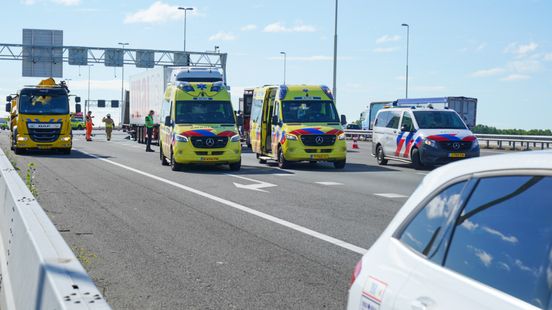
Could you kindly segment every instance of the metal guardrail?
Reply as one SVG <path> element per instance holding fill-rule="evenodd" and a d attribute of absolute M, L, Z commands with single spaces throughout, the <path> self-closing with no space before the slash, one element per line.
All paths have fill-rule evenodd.
<path fill-rule="evenodd" d="M 0 150 L 0 309 L 8 310 L 15 309 L 111 309 L 84 269 L 79 261 L 24 183 L 2 150 Z"/>
<path fill-rule="evenodd" d="M 516 147 L 520 145 L 520 149 L 529 149 L 534 148 L 547 149 L 552 147 L 552 136 L 541 136 L 519 135 L 507 135 L 485 134 L 475 134 L 482 146 L 489 148 L 491 148 L 491 143 L 494 143 L 498 149 L 503 149 L 506 143 L 512 150 L 519 149 Z M 372 141 L 372 130 L 345 130 L 346 138 L 351 139 L 356 138 L 360 140 L 368 141 Z"/>

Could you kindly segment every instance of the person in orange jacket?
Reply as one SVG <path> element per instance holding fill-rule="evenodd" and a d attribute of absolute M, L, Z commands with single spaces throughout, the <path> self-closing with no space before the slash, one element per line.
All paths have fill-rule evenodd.
<path fill-rule="evenodd" d="M 91 119 L 95 117 L 91 115 L 93 113 L 90 111 L 89 110 L 86 116 L 86 140 L 88 141 L 92 141 L 92 137 L 91 139 L 92 133 L 92 129 L 94 125 Z"/>

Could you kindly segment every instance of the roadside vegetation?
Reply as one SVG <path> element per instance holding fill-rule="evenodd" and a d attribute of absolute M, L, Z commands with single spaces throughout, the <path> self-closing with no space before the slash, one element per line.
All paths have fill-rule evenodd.
<path fill-rule="evenodd" d="M 495 127 L 479 124 L 474 127 L 471 131 L 477 134 L 492 134 L 515 135 L 529 135 L 548 136 L 552 136 L 552 130 L 548 129 L 542 130 L 544 129 L 533 129 L 529 130 L 519 129 L 498 129 Z"/>

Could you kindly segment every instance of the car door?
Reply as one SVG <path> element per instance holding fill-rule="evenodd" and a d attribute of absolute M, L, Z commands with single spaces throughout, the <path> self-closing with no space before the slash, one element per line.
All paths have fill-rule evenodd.
<path fill-rule="evenodd" d="M 552 212 L 550 201 L 552 201 L 552 177 L 533 175 L 500 175 L 471 181 L 465 188 L 458 198 L 438 201 L 425 213 L 434 217 L 446 213 L 447 205 L 451 203 L 464 206 L 462 212 L 452 212 L 453 221 L 448 224 L 441 242 L 435 248 L 434 255 L 417 255 L 412 257 L 412 273 L 396 298 L 395 309 L 552 309 L 551 293 L 552 283 L 552 227 L 550 223 Z M 415 232 L 414 226 L 404 232 Z M 468 193 L 471 193 L 468 200 L 464 202 Z"/>
<path fill-rule="evenodd" d="M 384 152 L 387 156 L 393 156 L 397 153 L 398 141 L 397 137 L 400 135 L 399 129 L 399 125 L 401 116 L 401 112 L 394 110 L 389 110 L 390 116 L 386 125 L 385 133 L 385 137 Z"/>
<path fill-rule="evenodd" d="M 401 118 L 401 122 L 399 127 L 400 131 L 399 135 L 397 139 L 397 146 L 396 151 L 394 155 L 398 157 L 406 158 L 410 159 L 410 150 L 414 141 L 414 136 L 415 132 L 413 123 L 412 118 L 409 111 L 404 111 Z"/>

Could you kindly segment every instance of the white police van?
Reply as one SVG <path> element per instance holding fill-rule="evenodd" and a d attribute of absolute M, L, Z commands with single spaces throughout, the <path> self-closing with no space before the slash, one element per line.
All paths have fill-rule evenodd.
<path fill-rule="evenodd" d="M 420 169 L 426 166 L 432 166 L 444 164 L 455 160 L 480 156 L 480 152 L 478 140 L 455 111 L 447 109 L 419 108 L 386 108 L 379 111 L 374 124 L 373 131 L 372 155 L 376 157 L 378 164 L 386 165 L 389 159 L 407 162 L 411 162 L 416 169 Z"/>

